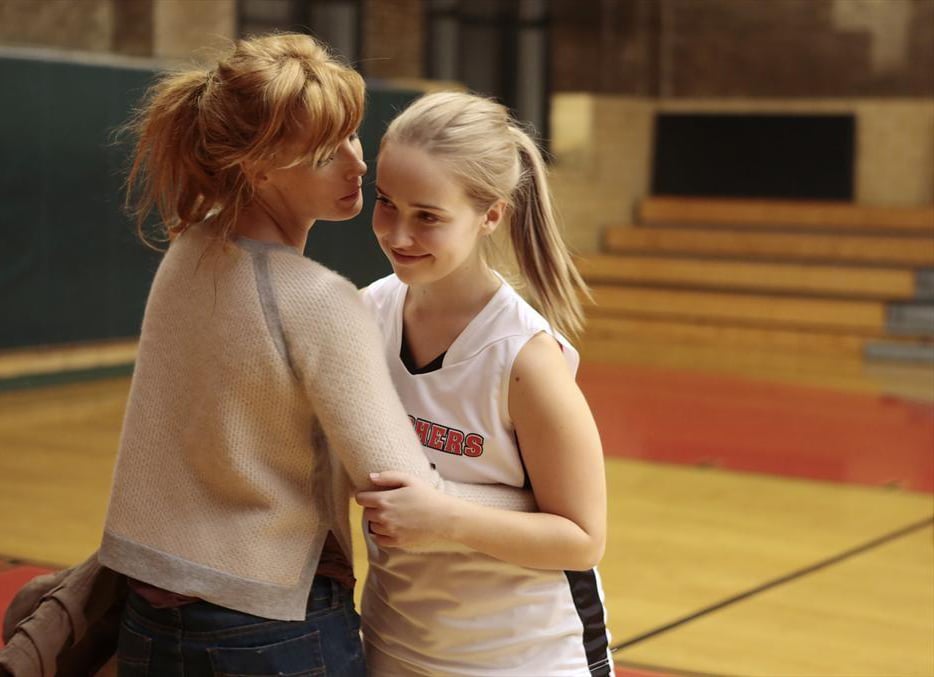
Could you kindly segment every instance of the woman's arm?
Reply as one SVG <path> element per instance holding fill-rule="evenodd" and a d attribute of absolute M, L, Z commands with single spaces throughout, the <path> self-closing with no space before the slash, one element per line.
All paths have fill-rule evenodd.
<path fill-rule="evenodd" d="M 419 534 L 442 535 L 500 560 L 535 568 L 565 570 L 585 570 L 595 566 L 604 553 L 606 528 L 606 492 L 602 448 L 594 420 L 586 401 L 573 379 L 554 339 L 546 334 L 538 334 L 520 351 L 511 372 L 508 402 L 522 454 L 540 512 L 535 514 L 515 513 L 473 505 L 432 492 L 420 482 L 391 472 L 375 480 L 382 486 L 399 486 L 396 490 L 361 493 L 358 497 L 379 546 L 403 546 Z"/>
<path fill-rule="evenodd" d="M 301 284 L 291 288 L 283 282 L 278 303 L 289 362 L 307 394 L 329 444 L 346 469 L 354 486 L 359 490 L 374 488 L 370 474 L 394 469 L 410 474 L 446 494 L 506 510 L 535 510 L 532 493 L 503 485 L 473 485 L 443 480 L 427 460 L 392 383 L 385 360 L 378 328 L 352 284 L 330 272 L 312 285 Z"/>

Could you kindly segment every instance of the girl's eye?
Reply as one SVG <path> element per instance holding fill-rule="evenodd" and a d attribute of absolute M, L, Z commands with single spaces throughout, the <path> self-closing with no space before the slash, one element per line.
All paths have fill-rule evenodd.
<path fill-rule="evenodd" d="M 351 133 L 349 137 L 348 136 L 349 141 L 353 142 L 356 141 L 359 137 L 358 131 L 354 131 L 356 132 Z"/>
<path fill-rule="evenodd" d="M 383 195 L 377 194 L 376 198 L 376 202 L 382 206 L 389 208 L 393 207 L 391 201 Z"/>
<path fill-rule="evenodd" d="M 439 222 L 439 218 L 434 214 L 427 212 L 420 212 L 419 217 L 424 223 L 431 224 L 435 224 Z"/>

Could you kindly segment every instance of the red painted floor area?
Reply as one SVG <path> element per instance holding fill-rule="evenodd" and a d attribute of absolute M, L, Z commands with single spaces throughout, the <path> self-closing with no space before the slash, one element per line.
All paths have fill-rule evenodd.
<path fill-rule="evenodd" d="M 12 599 L 22 586 L 35 577 L 49 572 L 51 570 L 32 566 L 12 566 L 0 560 L 0 619 L 4 614 Z M 5 644 L 0 636 L 0 648 Z"/>
<path fill-rule="evenodd" d="M 680 371 L 669 371 L 643 367 L 591 363 L 581 365 L 578 379 L 596 417 L 606 455 L 685 464 L 710 464 L 728 469 L 872 485 L 896 484 L 910 490 L 934 492 L 934 406 L 889 398 Z"/>

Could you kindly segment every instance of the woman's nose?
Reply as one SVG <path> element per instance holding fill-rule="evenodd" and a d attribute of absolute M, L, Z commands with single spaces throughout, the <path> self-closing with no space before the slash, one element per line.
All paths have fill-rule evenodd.
<path fill-rule="evenodd" d="M 354 176 L 363 176 L 366 172 L 366 164 L 363 160 L 363 158 L 359 158 L 355 163 L 354 172 Z"/>
<path fill-rule="evenodd" d="M 365 175 L 367 171 L 367 166 L 361 157 L 355 155 L 349 166 L 348 173 L 348 178 L 356 178 Z"/>
<path fill-rule="evenodd" d="M 364 175 L 367 171 L 367 166 L 363 160 L 362 153 L 362 148 L 357 141 L 349 143 L 349 161 L 347 165 L 347 177 L 353 179 Z"/>

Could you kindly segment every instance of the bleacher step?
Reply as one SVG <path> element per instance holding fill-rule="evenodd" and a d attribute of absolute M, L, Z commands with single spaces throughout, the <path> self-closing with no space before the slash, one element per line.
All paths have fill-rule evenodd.
<path fill-rule="evenodd" d="M 750 260 L 828 263 L 874 264 L 887 266 L 934 267 L 934 244 L 930 237 L 827 234 L 746 232 L 727 229 L 705 229 L 628 226 L 612 226 L 604 232 L 604 248 L 608 253 L 718 257 Z"/>
<path fill-rule="evenodd" d="M 926 300 L 934 300 L 934 268 L 927 268 L 915 271 L 916 278 L 915 280 L 916 298 Z M 932 249 L 934 249 L 934 243 L 932 243 Z"/>
<path fill-rule="evenodd" d="M 865 345 L 864 356 L 867 361 L 885 361 L 928 364 L 934 365 L 934 344 L 917 344 L 886 341 L 882 342 L 870 342 Z"/>
<path fill-rule="evenodd" d="M 934 303 L 893 303 L 886 308 L 886 327 L 887 333 L 902 336 L 908 335 L 919 336 L 934 336 Z"/>
<path fill-rule="evenodd" d="M 847 297 L 868 299 L 911 300 L 918 292 L 914 271 L 907 269 L 784 263 L 776 263 L 651 256 L 613 255 L 596 255 L 578 258 L 578 268 L 587 281 L 593 283 L 634 284 L 702 289 L 746 290 L 755 292 Z"/>
<path fill-rule="evenodd" d="M 653 342 L 661 344 L 703 345 L 718 346 L 728 353 L 747 349 L 780 352 L 824 355 L 835 358 L 843 356 L 859 357 L 865 354 L 866 346 L 882 342 L 895 346 L 925 346 L 930 344 L 917 339 L 889 337 L 883 340 L 834 332 L 734 325 L 699 320 L 695 321 L 622 315 L 596 315 L 592 313 L 587 319 L 583 340 L 612 340 Z"/>
<path fill-rule="evenodd" d="M 699 321 L 755 327 L 794 329 L 833 332 L 864 336 L 883 336 L 886 332 L 885 304 L 878 301 L 861 301 L 846 299 L 803 298 L 744 293 L 657 289 L 608 285 L 596 285 L 592 288 L 595 304 L 587 308 L 588 316 L 631 315 L 692 322 Z"/>
<path fill-rule="evenodd" d="M 656 196 L 644 199 L 639 205 L 639 222 L 645 224 L 676 225 L 725 226 L 749 228 L 874 231 L 926 234 L 934 234 L 934 207 L 882 207 L 841 202 L 772 200 L 764 199 L 730 199 Z"/>

